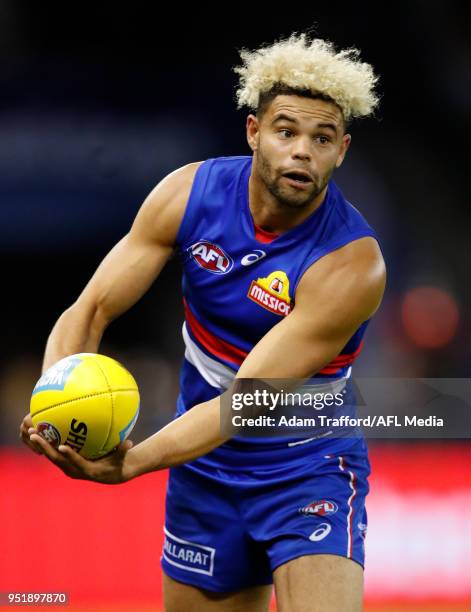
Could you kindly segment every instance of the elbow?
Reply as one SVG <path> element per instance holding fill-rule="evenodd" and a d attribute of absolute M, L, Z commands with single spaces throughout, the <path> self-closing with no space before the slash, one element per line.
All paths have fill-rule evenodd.
<path fill-rule="evenodd" d="M 112 319 L 107 315 L 106 311 L 99 303 L 91 302 L 85 302 L 79 299 L 63 312 L 61 318 L 65 324 L 74 327 L 78 325 L 84 327 L 100 338 Z"/>

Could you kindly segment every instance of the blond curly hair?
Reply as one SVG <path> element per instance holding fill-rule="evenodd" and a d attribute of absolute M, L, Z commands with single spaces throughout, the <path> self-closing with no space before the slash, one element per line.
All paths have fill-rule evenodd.
<path fill-rule="evenodd" d="M 379 98 L 374 90 L 378 78 L 374 73 L 371 65 L 360 61 L 358 48 L 351 48 L 337 52 L 332 43 L 321 39 L 310 39 L 305 33 L 299 34 L 293 33 L 290 37 L 252 51 L 243 49 L 239 52 L 243 63 L 233 69 L 239 76 L 239 87 L 236 92 L 238 108 L 245 106 L 256 111 L 259 106 L 260 97 L 269 92 L 282 86 L 332 100 L 342 111 L 345 121 L 358 117 L 368 116 L 373 113 L 379 102 Z"/>

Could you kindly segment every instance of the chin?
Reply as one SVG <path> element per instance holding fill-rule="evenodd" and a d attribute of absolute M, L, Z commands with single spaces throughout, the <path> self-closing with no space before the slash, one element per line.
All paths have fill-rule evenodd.
<path fill-rule="evenodd" d="M 290 193 L 280 193 L 279 198 L 280 202 L 291 208 L 301 208 L 309 206 L 312 202 L 317 196 L 317 192 L 312 192 L 308 194 L 304 193 L 295 194 L 294 196 L 292 192 Z"/>
<path fill-rule="evenodd" d="M 309 193 L 296 192 L 294 189 L 286 189 L 286 187 L 281 185 L 277 182 L 270 184 L 266 182 L 266 185 L 271 194 L 278 200 L 279 204 L 287 208 L 298 209 L 309 206 L 319 193 L 318 189 L 314 189 Z"/>
<path fill-rule="evenodd" d="M 289 208 L 300 208 L 307 207 L 311 203 L 314 198 L 314 196 L 309 197 L 308 199 L 304 198 L 294 198 L 291 196 L 285 196 L 280 194 L 277 196 L 279 203 Z"/>

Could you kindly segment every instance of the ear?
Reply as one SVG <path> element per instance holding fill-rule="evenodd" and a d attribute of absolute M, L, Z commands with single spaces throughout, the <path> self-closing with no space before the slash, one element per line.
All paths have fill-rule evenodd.
<path fill-rule="evenodd" d="M 246 125 L 246 129 L 247 141 L 252 151 L 256 151 L 258 149 L 259 137 L 259 121 L 255 115 L 249 114 L 247 118 Z"/>
<path fill-rule="evenodd" d="M 338 168 L 340 167 L 344 159 L 351 142 L 351 135 L 349 134 L 345 134 L 342 139 L 342 142 L 340 150 L 339 155 L 336 162 L 335 167 Z"/>

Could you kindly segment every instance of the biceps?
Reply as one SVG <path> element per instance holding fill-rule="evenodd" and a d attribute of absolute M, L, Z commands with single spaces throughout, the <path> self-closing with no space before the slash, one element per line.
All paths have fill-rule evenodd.
<path fill-rule="evenodd" d="M 131 307 L 149 288 L 167 261 L 172 251 L 171 247 L 158 245 L 154 242 L 138 240 L 129 234 L 118 242 L 101 263 L 94 275 L 78 299 L 77 304 L 87 308 L 99 311 L 101 316 L 108 322 L 112 320 Z"/>

